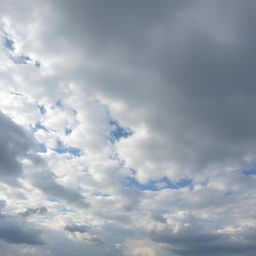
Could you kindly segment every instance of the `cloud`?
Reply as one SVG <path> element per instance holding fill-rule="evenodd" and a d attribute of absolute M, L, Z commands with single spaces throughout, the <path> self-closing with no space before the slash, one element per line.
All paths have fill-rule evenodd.
<path fill-rule="evenodd" d="M 43 245 L 44 243 L 40 235 L 40 230 L 38 230 L 30 228 L 23 227 L 19 222 L 12 218 L 11 217 L 1 216 L 0 221 L 0 239 L 5 241 L 6 242 L 16 244 L 20 244 L 39 245 Z"/>
<path fill-rule="evenodd" d="M 72 225 L 66 225 L 64 229 L 64 230 L 74 233 L 72 232 L 76 232 L 83 233 L 88 232 L 89 229 L 88 228 L 86 225 L 78 225 L 74 224 Z"/>
<path fill-rule="evenodd" d="M 162 256 L 166 255 L 164 251 L 156 244 L 151 241 L 147 240 L 127 240 L 125 244 L 123 249 L 124 253 L 125 256 L 158 256 L 156 255 Z"/>
<path fill-rule="evenodd" d="M 94 234 L 93 233 L 89 227 L 85 225 L 72 224 L 70 225 L 66 225 L 64 228 L 64 230 L 70 232 L 71 234 L 70 238 L 73 239 L 90 243 L 96 245 L 100 245 L 104 244 L 103 240 Z"/>
<path fill-rule="evenodd" d="M 42 206 L 43 207 L 33 208 L 27 208 L 25 211 L 20 213 L 21 216 L 26 218 L 27 217 L 33 214 L 37 214 L 42 215 L 46 213 L 48 212 L 46 211 L 48 211 L 46 207 Z"/>
<path fill-rule="evenodd" d="M 248 90 L 244 90 L 234 75 L 248 79 L 246 74 L 250 69 L 241 63 L 250 63 L 241 60 L 253 52 L 253 48 L 246 44 L 251 33 L 242 29 L 243 23 L 246 23 L 246 17 L 236 12 L 240 7 L 240 3 L 233 4 L 229 12 L 230 20 L 221 30 L 212 24 L 216 22 L 226 24 L 227 15 L 218 11 L 219 2 L 214 5 L 209 2 L 193 1 L 189 3 L 185 1 L 163 2 L 159 4 L 152 2 L 144 2 L 139 5 L 132 3 L 123 5 L 113 0 L 106 9 L 93 2 L 84 3 L 78 0 L 75 5 L 65 2 L 61 4 L 57 1 L 53 4 L 52 13 L 47 14 L 51 19 L 55 19 L 57 25 L 48 30 L 41 28 L 40 40 L 45 43 L 45 48 L 39 48 L 44 53 L 52 53 L 58 41 L 62 39 L 67 43 L 60 50 L 60 57 L 66 58 L 67 49 L 76 48 L 68 63 L 58 64 L 58 70 L 62 70 L 63 80 L 70 78 L 76 84 L 81 84 L 82 95 L 96 96 L 108 102 L 111 111 L 126 125 L 134 130 L 135 134 L 117 144 L 118 151 L 122 157 L 131 167 L 140 170 L 138 177 L 143 182 L 165 174 L 173 179 L 179 176 L 195 175 L 195 173 L 215 169 L 227 161 L 231 161 L 234 168 L 251 164 L 243 160 L 249 151 L 254 152 L 250 142 L 253 135 L 251 113 L 254 103 L 247 97 L 254 94 L 253 89 L 248 82 Z M 79 63 L 81 47 L 84 47 L 84 64 Z M 125 110 L 115 109 L 114 102 L 119 102 L 124 106 Z M 213 9 L 218 13 L 218 19 L 213 15 L 205 15 Z M 48 38 L 55 38 L 54 43 L 47 43 Z M 136 43 L 128 39 L 132 37 L 136 37 Z M 110 6 L 115 6 L 119 11 L 115 11 Z M 32 45 L 33 51 L 40 50 Z M 155 168 L 162 171 L 158 173 L 154 172 Z M 70 68 L 68 74 L 66 76 L 66 68 Z M 241 7 L 245 10 L 250 4 Z M 94 141 L 99 138 L 92 136 Z M 239 32 L 244 37 L 238 37 Z M 122 11 L 128 15 L 121 15 Z M 143 154 L 143 158 L 138 156 Z"/>
<path fill-rule="evenodd" d="M 131 1 L 123 2 L 112 0 L 102 3 L 97 1 L 45 1 L 38 3 L 28 0 L 21 4 L 17 0 L 1 1 L 2 13 L 1 19 L 0 108 L 0 170 L 1 177 L 0 190 L 0 237 L 7 254 L 22 255 L 40 254 L 45 255 L 81 255 L 85 251 L 91 255 L 176 255 L 238 255 L 247 256 L 255 255 L 255 155 L 255 64 L 255 3 L 251 1 L 209 1 L 203 0 L 183 1 Z M 40 232 L 33 230 L 43 225 L 47 234 L 44 249 L 40 250 L 33 246 L 41 243 Z M 48 208 L 48 215 L 41 216 Z M 31 224 L 25 221 L 28 216 Z"/>
<path fill-rule="evenodd" d="M 233 255 L 239 253 L 243 255 L 251 255 L 252 252 L 255 251 L 255 246 L 251 239 L 255 236 L 255 230 L 250 230 L 250 228 L 241 232 L 232 233 L 232 237 L 227 233 L 206 233 L 190 229 L 186 229 L 180 232 L 174 234 L 170 231 L 164 231 L 159 233 L 152 231 L 152 239 L 158 242 L 168 244 L 170 245 L 169 251 L 175 255 L 205 255 L 206 253 L 209 255 Z M 250 234 L 248 240 L 248 233 Z"/>
<path fill-rule="evenodd" d="M 26 158 L 28 155 L 28 151 L 31 150 L 34 145 L 34 141 L 24 129 L 16 124 L 7 116 L 0 112 L 0 141 L 1 139 L 0 146 L 0 171 L 2 178 L 2 182 L 6 182 L 10 183 L 14 182 L 17 177 L 21 175 L 23 171 L 22 169 L 22 165 L 19 159 Z"/>
<path fill-rule="evenodd" d="M 74 21 L 76 28 L 71 32 L 73 36 L 79 38 L 78 42 L 73 42 L 79 46 L 85 39 L 89 49 L 99 48 L 104 50 L 100 58 L 102 65 L 92 70 L 77 72 L 77 81 L 83 84 L 84 91 L 91 90 L 112 102 L 119 99 L 127 108 L 124 117 L 123 112 L 118 116 L 136 131 L 134 135 L 118 144 L 118 150 L 127 163 L 140 171 L 138 177 L 142 181 L 156 177 L 155 168 L 163 170 L 159 175 L 167 174 L 171 178 L 214 169 L 228 161 L 232 162 L 232 166 L 236 168 L 249 164 L 242 159 L 247 155 L 247 148 L 254 152 L 251 140 L 254 134 L 252 113 L 253 103 L 248 95 L 254 95 L 254 90 L 250 83 L 246 83 L 246 92 L 240 80 L 253 81 L 253 75 L 244 63 L 251 63 L 242 59 L 254 54 L 253 48 L 247 47 L 247 39 L 251 34 L 247 29 L 246 33 L 237 25 L 238 20 L 245 19 L 235 15 L 235 11 L 240 8 L 239 2 L 232 7 L 231 21 L 227 29 L 235 30 L 235 34 L 243 34 L 243 39 L 239 37 L 224 42 L 216 40 L 212 31 L 215 27 L 208 30 L 201 29 L 201 23 L 205 23 L 214 22 L 213 17 L 209 21 L 202 13 L 211 11 L 211 3 L 203 4 L 198 0 L 190 4 L 174 2 L 171 4 L 173 15 L 165 16 L 165 10 L 170 8 L 169 4 L 165 2 L 159 5 L 151 3 L 142 5 L 148 6 L 146 13 L 136 5 L 136 11 L 132 12 L 135 8 L 133 2 L 126 6 L 126 13 L 130 19 L 122 18 L 116 12 L 112 12 L 111 6 L 103 12 L 97 4 L 79 2 L 77 5 L 64 4 L 61 9 L 67 18 Z M 162 46 L 154 45 L 150 38 L 150 32 L 155 33 L 161 40 Z M 116 59 L 112 61 L 113 69 L 107 65 L 112 48 L 116 49 Z M 131 36 L 136 37 L 136 44 L 124 39 Z M 84 15 L 79 11 L 83 9 L 90 10 L 92 14 Z M 70 31 L 73 27 L 63 21 L 66 30 Z M 195 15 L 202 15 L 202 19 L 198 25 Z M 136 69 L 132 66 L 134 62 L 143 59 L 148 61 L 137 62 Z M 220 12 L 219 19 L 226 21 L 224 14 Z M 86 36 L 76 35 L 83 30 Z M 139 127 L 142 119 L 145 126 Z M 83 78 L 90 82 L 82 83 Z M 146 16 L 152 12 L 151 19 Z M 127 71 L 122 72 L 120 65 Z M 115 1 L 111 4 L 119 6 Z M 86 84 L 94 84 L 93 88 Z M 102 19 L 96 19 L 98 14 Z M 121 6 L 120 12 L 125 11 Z"/>
<path fill-rule="evenodd" d="M 6 201 L 4 200 L 0 200 L 0 210 L 2 210 L 6 205 Z"/>
<path fill-rule="evenodd" d="M 158 222 L 165 223 L 166 223 L 167 220 L 161 215 L 156 213 L 152 213 L 151 215 L 152 219 Z"/>
<path fill-rule="evenodd" d="M 86 202 L 85 198 L 77 191 L 66 187 L 62 185 L 57 183 L 55 180 L 55 175 L 51 172 L 47 170 L 42 171 L 38 172 L 37 173 L 33 175 L 32 180 L 33 185 L 43 191 L 44 193 L 57 198 L 65 201 L 71 204 L 73 204 L 82 207 L 87 207 L 89 206 L 88 202 Z"/>

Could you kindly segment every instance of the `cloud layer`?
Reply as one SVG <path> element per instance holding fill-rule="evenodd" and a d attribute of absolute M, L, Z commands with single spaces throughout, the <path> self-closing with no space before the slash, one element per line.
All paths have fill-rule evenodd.
<path fill-rule="evenodd" d="M 1 1 L 0 88 L 0 245 L 5 255 L 57 255 L 152 256 L 184 256 L 188 255 L 241 256 L 255 256 L 255 152 L 255 71 L 256 39 L 254 35 L 256 5 L 254 1 L 208 1 L 203 0 L 183 1 L 90 1 L 33 1 Z"/>

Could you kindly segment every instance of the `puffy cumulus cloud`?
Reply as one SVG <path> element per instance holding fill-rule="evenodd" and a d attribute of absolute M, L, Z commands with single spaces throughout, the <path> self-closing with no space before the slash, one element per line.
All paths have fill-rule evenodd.
<path fill-rule="evenodd" d="M 33 98 L 32 98 L 27 95 L 22 94 L 14 90 L 8 89 L 10 90 L 4 90 L 0 97 L 1 97 L 1 104 L 0 102 L 1 110 L 2 112 L 11 118 L 17 123 L 23 126 L 24 125 L 28 127 L 28 126 L 36 120 L 40 120 L 40 112 L 38 106 L 38 105 Z"/>
<path fill-rule="evenodd" d="M 34 1 L 0 0 L 1 8 L 0 52 L 2 60 L 0 64 L 1 89 L 0 102 L 0 245 L 5 255 L 120 255 L 176 255 L 231 255 L 248 256 L 255 255 L 255 162 L 255 77 L 254 73 L 255 51 L 254 27 L 256 6 L 254 1 L 207 1 L 203 0 L 183 1 L 95 1 Z M 44 246 L 42 238 L 37 230 L 43 230 Z"/>

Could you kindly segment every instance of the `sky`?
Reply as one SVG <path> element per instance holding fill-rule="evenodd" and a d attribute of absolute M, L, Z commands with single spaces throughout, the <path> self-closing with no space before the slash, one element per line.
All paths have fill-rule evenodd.
<path fill-rule="evenodd" d="M 256 33 L 256 2 L 252 0 L 128 0 L 22 0 L 0 0 L 0 254 L 4 256 L 86 256 L 256 256 L 256 114 Z"/>

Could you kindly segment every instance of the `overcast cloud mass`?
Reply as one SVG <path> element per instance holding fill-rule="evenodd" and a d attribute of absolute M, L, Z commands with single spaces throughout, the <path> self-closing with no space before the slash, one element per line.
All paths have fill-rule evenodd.
<path fill-rule="evenodd" d="M 71 256 L 256 256 L 256 251 L 256 75 L 256 1 L 228 0 L 106 0 L 0 0 L 0 236 L 0 254 L 4 256 Z"/>

